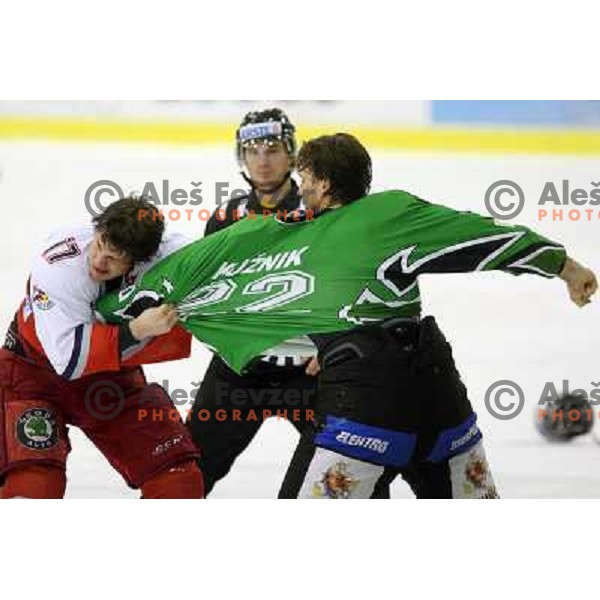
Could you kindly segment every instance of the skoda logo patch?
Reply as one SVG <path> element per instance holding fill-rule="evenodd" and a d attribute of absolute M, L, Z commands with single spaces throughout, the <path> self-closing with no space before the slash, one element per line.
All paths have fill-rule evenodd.
<path fill-rule="evenodd" d="M 17 437 L 20 443 L 29 448 L 39 450 L 49 449 L 57 444 L 58 438 L 58 433 L 55 416 L 51 411 L 41 408 L 34 408 L 26 411 L 21 414 L 17 421 Z"/>

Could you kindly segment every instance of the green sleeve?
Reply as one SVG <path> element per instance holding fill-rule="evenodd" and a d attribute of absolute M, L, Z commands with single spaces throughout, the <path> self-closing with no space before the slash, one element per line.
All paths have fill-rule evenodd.
<path fill-rule="evenodd" d="M 546 238 L 524 226 L 503 224 L 491 218 L 467 211 L 459 211 L 413 197 L 413 201 L 405 214 L 406 231 L 402 239 L 409 246 L 406 253 L 399 257 L 403 274 L 468 272 L 498 270 L 516 274 L 531 273 L 550 278 L 560 274 L 566 259 L 566 252 L 562 245 Z"/>

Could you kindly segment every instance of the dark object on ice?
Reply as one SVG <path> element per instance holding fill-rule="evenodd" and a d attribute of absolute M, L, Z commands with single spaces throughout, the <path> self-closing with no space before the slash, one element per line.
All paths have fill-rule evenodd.
<path fill-rule="evenodd" d="M 588 399 L 578 395 L 568 395 L 548 401 L 536 408 L 536 425 L 539 432 L 550 441 L 561 442 L 569 441 L 575 437 L 589 433 L 593 427 L 594 419 L 594 411 Z"/>

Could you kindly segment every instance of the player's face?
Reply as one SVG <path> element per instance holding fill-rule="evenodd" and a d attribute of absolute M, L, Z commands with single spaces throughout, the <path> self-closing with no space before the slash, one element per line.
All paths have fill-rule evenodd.
<path fill-rule="evenodd" d="M 106 281 L 122 276 L 133 267 L 133 262 L 129 256 L 108 243 L 100 233 L 96 233 L 93 240 L 90 248 L 89 261 L 89 272 L 92 279 L 97 282 Z"/>
<path fill-rule="evenodd" d="M 300 193 L 307 208 L 313 210 L 318 210 L 324 208 L 329 198 L 327 193 L 329 185 L 327 181 L 317 179 L 310 169 L 304 169 L 298 172 L 300 179 Z"/>
<path fill-rule="evenodd" d="M 244 148 L 244 160 L 251 180 L 259 191 L 272 189 L 280 184 L 291 170 L 292 166 L 291 159 L 283 142 L 276 140 L 260 140 Z"/>

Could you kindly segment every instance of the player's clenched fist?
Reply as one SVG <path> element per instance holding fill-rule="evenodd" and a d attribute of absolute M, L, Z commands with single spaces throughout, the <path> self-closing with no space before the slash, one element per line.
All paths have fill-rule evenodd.
<path fill-rule="evenodd" d="M 589 303 L 591 297 L 596 291 L 598 287 L 597 279 L 593 271 L 581 265 L 572 259 L 567 257 L 565 265 L 559 276 L 567 283 L 569 294 L 572 300 L 577 306 L 581 307 Z"/>
<path fill-rule="evenodd" d="M 162 335 L 167 333 L 178 323 L 178 315 L 176 309 L 171 305 L 165 304 L 160 306 L 146 309 L 136 318 L 129 323 L 131 333 L 136 340 L 140 341 L 146 338 Z"/>

